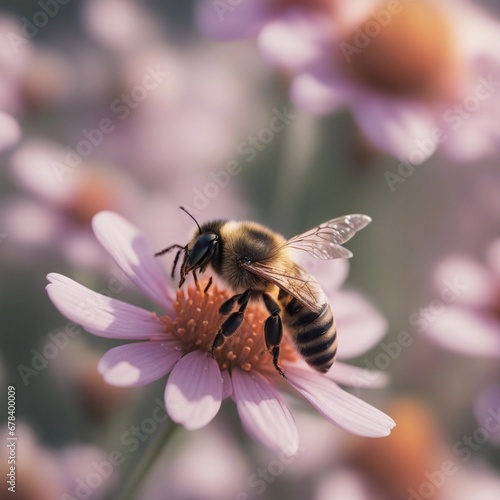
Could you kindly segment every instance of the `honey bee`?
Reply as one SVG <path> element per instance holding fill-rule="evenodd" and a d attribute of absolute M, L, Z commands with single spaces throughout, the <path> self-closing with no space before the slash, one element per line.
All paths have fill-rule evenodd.
<path fill-rule="evenodd" d="M 327 372 L 334 363 L 337 350 L 337 337 L 335 321 L 326 295 L 314 277 L 295 262 L 292 256 L 292 250 L 301 250 L 318 259 L 326 260 L 352 257 L 352 253 L 341 245 L 370 222 L 371 218 L 365 215 L 357 214 L 348 215 L 330 220 L 308 231 L 287 240 L 279 234 L 256 222 L 220 220 L 206 222 L 200 226 L 194 217 L 181 207 L 193 220 L 197 226 L 192 238 L 185 246 L 173 245 L 155 254 L 159 256 L 178 248 L 172 268 L 172 279 L 181 254 L 183 255 L 180 271 L 179 288 L 183 285 L 187 275 L 191 272 L 197 285 L 197 271 L 204 272 L 208 267 L 236 293 L 220 306 L 219 313 L 227 317 L 214 337 L 211 352 L 223 345 L 225 339 L 234 334 L 243 321 L 245 310 L 250 300 L 261 298 L 269 314 L 264 326 L 265 343 L 277 371 L 286 378 L 279 364 L 280 345 L 282 340 L 284 324 L 299 353 L 311 367 L 323 373 Z M 211 276 L 203 292 L 208 291 L 212 282 Z"/>

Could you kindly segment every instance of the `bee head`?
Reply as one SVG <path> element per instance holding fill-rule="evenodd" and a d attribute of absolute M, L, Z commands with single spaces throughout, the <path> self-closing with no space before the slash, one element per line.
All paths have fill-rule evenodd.
<path fill-rule="evenodd" d="M 181 278 L 179 284 L 179 288 L 183 283 L 187 274 L 191 272 L 195 272 L 199 269 L 202 273 L 213 259 L 219 257 L 220 237 L 217 224 L 210 223 L 206 223 L 200 226 L 196 220 L 184 207 L 179 207 L 184 211 L 193 219 L 197 226 L 197 229 L 190 242 L 182 249 L 184 252 L 184 258 L 181 267 Z"/>
<path fill-rule="evenodd" d="M 175 271 L 180 255 L 183 255 L 180 271 L 180 275 L 179 288 L 183 284 L 188 273 L 193 272 L 196 282 L 196 272 L 199 268 L 203 273 L 209 264 L 220 259 L 220 236 L 219 231 L 221 224 L 225 221 L 216 221 L 209 223 L 205 223 L 201 227 L 193 216 L 183 207 L 179 207 L 191 217 L 197 225 L 197 229 L 190 242 L 184 246 L 177 244 L 172 245 L 156 253 L 155 256 L 160 256 L 165 254 L 176 248 L 177 251 L 172 268 L 171 277 L 174 278 Z"/>
<path fill-rule="evenodd" d="M 193 241 L 192 247 L 187 249 L 187 257 L 184 263 L 182 272 L 185 274 L 198 269 L 204 270 L 215 254 L 218 248 L 219 242 L 219 236 L 212 232 L 201 232 L 201 228 L 199 235 L 194 238 Z"/>

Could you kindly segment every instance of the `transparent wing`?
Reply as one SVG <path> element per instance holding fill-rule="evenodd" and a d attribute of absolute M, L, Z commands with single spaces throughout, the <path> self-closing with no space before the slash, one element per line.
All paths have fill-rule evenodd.
<path fill-rule="evenodd" d="M 309 309 L 315 312 L 321 312 L 327 300 L 325 295 L 321 287 L 313 276 L 299 266 L 295 264 L 287 268 L 271 266 L 261 262 L 240 263 L 243 268 L 270 282 L 296 299 Z"/>
<path fill-rule="evenodd" d="M 371 222 L 371 218 L 365 215 L 357 214 L 352 214 L 330 220 L 312 229 L 290 239 L 286 242 L 286 246 L 292 248 L 305 251 L 314 257 L 320 259 L 327 260 L 339 258 L 348 258 L 352 257 L 352 253 L 340 245 L 348 241 L 357 232 Z"/>

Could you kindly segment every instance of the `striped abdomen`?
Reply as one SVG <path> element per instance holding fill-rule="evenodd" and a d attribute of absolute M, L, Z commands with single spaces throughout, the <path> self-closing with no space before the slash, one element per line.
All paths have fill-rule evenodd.
<path fill-rule="evenodd" d="M 290 334 L 298 350 L 308 364 L 315 369 L 321 372 L 326 373 L 333 364 L 335 360 L 337 349 L 337 338 L 335 321 L 330 306 L 327 301 L 320 312 L 313 312 L 294 298 L 289 296 L 281 302 L 284 307 L 282 315 L 283 322 L 288 328 Z"/>

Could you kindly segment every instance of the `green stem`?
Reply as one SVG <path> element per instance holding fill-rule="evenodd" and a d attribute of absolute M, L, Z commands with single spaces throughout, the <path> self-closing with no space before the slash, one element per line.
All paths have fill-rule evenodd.
<path fill-rule="evenodd" d="M 317 119 L 295 109 L 291 109 L 296 116 L 287 128 L 282 154 L 278 167 L 278 172 L 275 192 L 273 197 L 274 205 L 270 208 L 274 218 L 272 222 L 283 230 L 295 229 L 291 227 L 284 227 L 287 220 L 293 220 L 296 214 L 299 198 L 304 189 L 317 150 L 319 133 Z"/>
<path fill-rule="evenodd" d="M 167 421 L 160 435 L 158 435 L 145 454 L 138 466 L 133 472 L 122 490 L 119 500 L 134 500 L 137 491 L 148 474 L 166 445 L 174 435 L 179 426 L 171 421 Z"/>

